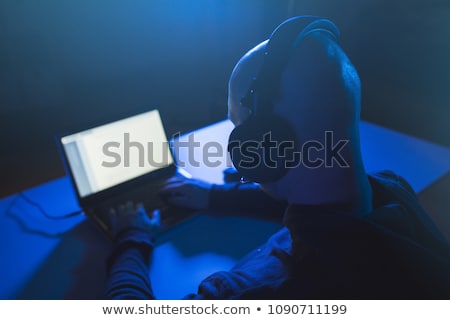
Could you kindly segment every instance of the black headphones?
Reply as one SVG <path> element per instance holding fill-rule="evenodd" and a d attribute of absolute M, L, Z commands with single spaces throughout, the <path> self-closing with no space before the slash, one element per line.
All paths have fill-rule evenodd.
<path fill-rule="evenodd" d="M 299 147 L 295 131 L 288 122 L 273 112 L 273 103 L 278 94 L 282 72 L 290 57 L 293 50 L 304 37 L 312 32 L 320 31 L 325 33 L 338 42 L 339 32 L 336 26 L 329 20 L 313 16 L 300 16 L 288 19 L 278 26 L 271 35 L 265 49 L 263 63 L 256 78 L 254 78 L 246 96 L 241 99 L 241 105 L 250 109 L 250 116 L 242 124 L 237 126 L 231 133 L 229 138 L 228 149 L 233 164 L 238 172 L 246 179 L 254 182 L 265 183 L 277 181 L 285 175 L 289 169 L 295 166 L 302 159 L 295 159 L 300 154 L 294 151 Z"/>

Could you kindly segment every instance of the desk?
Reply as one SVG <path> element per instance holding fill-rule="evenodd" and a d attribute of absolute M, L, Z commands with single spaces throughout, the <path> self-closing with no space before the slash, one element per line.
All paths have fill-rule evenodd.
<path fill-rule="evenodd" d="M 111 245 L 83 215 L 63 220 L 48 220 L 34 207 L 18 198 L 12 196 L 0 200 L 0 238 L 2 245 L 0 249 L 0 299 L 97 299 L 102 297 L 105 279 L 104 268 L 105 260 L 111 249 Z M 161 236 L 154 251 L 150 274 L 156 296 L 161 299 L 178 299 L 191 292 L 195 292 L 198 284 L 204 277 L 215 271 L 228 269 L 247 252 L 264 242 L 266 238 L 281 226 L 269 223 L 240 218 L 215 218 L 202 214 Z M 407 179 L 417 193 L 425 190 L 436 181 L 450 171 L 450 149 L 443 147 L 371 124 L 363 122 L 361 126 L 361 142 L 366 168 L 369 172 L 387 169 L 393 170 Z M 79 209 L 69 178 L 64 177 L 25 191 L 27 195 L 42 206 L 48 214 L 62 215 Z M 201 159 L 202 149 L 207 142 L 218 142 L 225 151 L 228 134 L 232 129 L 230 121 L 223 121 L 191 133 L 202 143 L 193 153 L 194 159 Z M 220 160 L 220 165 L 214 168 L 188 165 L 188 150 L 180 149 L 177 154 L 178 160 L 185 160 L 187 164 L 185 168 L 193 177 L 216 183 L 222 183 L 222 170 L 230 163 L 227 155 L 214 160 Z M 189 133 L 180 138 L 188 139 Z"/>

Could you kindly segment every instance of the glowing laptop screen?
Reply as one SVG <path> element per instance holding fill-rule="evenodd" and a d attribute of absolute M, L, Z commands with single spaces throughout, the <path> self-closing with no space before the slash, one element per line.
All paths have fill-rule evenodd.
<path fill-rule="evenodd" d="M 174 162 L 158 109 L 117 121 L 63 137 L 61 141 L 80 196 L 84 197 L 109 188 L 159 169 L 167 167 Z"/>

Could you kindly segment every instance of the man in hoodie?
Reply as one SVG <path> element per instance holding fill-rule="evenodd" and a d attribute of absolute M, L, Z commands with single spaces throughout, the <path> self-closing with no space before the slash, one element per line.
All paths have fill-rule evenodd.
<path fill-rule="evenodd" d="M 261 247 L 248 254 L 230 270 L 214 273 L 199 284 L 198 292 L 186 295 L 190 299 L 395 299 L 450 298 L 450 252 L 448 244 L 419 203 L 414 192 L 405 180 L 391 172 L 366 173 L 361 154 L 359 136 L 359 123 L 361 104 L 361 88 L 357 71 L 339 44 L 339 32 L 331 21 L 315 17 L 294 17 L 281 24 L 269 38 L 244 55 L 234 68 L 229 83 L 229 117 L 236 127 L 231 136 L 229 148 L 235 165 L 249 183 L 213 185 L 197 180 L 174 178 L 168 181 L 161 193 L 168 203 L 174 206 L 246 215 L 278 221 L 285 226 Z M 108 297 L 113 299 L 128 298 L 154 299 L 148 272 L 148 262 L 152 249 L 158 217 L 149 218 L 143 209 L 131 205 L 120 210 L 112 217 L 116 235 L 115 248 L 109 262 Z M 250 152 L 244 146 L 256 132 L 260 143 Z M 273 133 L 266 142 L 267 132 Z"/>

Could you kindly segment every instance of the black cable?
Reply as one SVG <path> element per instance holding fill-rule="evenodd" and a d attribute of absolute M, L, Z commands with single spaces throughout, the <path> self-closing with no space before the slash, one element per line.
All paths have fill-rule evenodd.
<path fill-rule="evenodd" d="M 61 237 L 64 233 L 64 232 L 49 233 L 41 230 L 35 229 L 30 228 L 19 216 L 15 215 L 11 212 L 12 205 L 7 207 L 6 216 L 10 218 L 16 222 L 23 231 L 24 232 L 30 234 L 34 234 L 47 238 L 57 238 Z"/>
<path fill-rule="evenodd" d="M 48 219 L 55 220 L 60 220 L 69 218 L 77 216 L 84 212 L 81 210 L 60 216 L 53 216 L 48 214 L 39 203 L 35 202 L 22 192 L 20 192 L 10 203 L 5 210 L 5 215 L 16 221 L 22 230 L 27 233 L 36 234 L 44 237 L 51 238 L 57 238 L 63 235 L 65 232 L 50 233 L 28 227 L 24 221 L 18 216 L 13 214 L 11 210 L 17 202 L 18 199 L 22 198 L 26 202 L 31 205 L 37 208 L 39 212 L 43 215 Z"/>
<path fill-rule="evenodd" d="M 18 196 L 25 200 L 26 202 L 35 207 L 39 210 L 41 214 L 45 216 L 47 218 L 53 220 L 61 220 L 77 216 L 83 213 L 83 210 L 79 210 L 71 213 L 59 216 L 53 216 L 48 214 L 41 205 L 30 198 L 22 192 L 21 192 L 17 194 L 19 195 Z"/>

